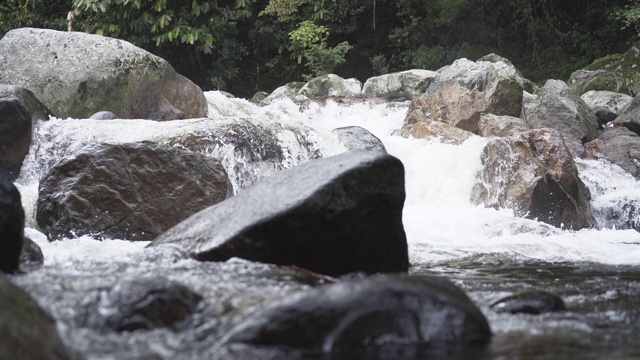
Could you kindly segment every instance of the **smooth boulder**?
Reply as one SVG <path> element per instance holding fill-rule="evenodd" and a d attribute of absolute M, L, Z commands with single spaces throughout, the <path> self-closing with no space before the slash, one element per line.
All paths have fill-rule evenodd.
<path fill-rule="evenodd" d="M 491 331 L 485 317 L 462 290 L 443 278 L 420 276 L 380 276 L 358 281 L 346 281 L 290 296 L 253 313 L 229 332 L 223 340 L 226 345 L 235 343 L 265 347 L 287 347 L 318 354 L 346 355 L 359 358 L 356 354 L 381 354 L 386 349 L 420 347 L 446 353 L 463 348 L 486 345 L 491 337 Z"/>
<path fill-rule="evenodd" d="M 597 138 L 599 125 L 596 117 L 591 108 L 571 89 L 562 80 L 547 80 L 544 86 L 537 91 L 533 96 L 525 96 L 524 101 L 522 117 L 532 129 L 545 128 L 552 128 L 560 131 L 564 136 L 579 140 L 585 143 Z"/>
<path fill-rule="evenodd" d="M 5 275 L 0 272 L 0 359 L 60 360 L 77 359 L 67 348 L 61 339 L 56 326 L 56 321 L 39 306 L 37 302 L 19 287 L 13 284 Z"/>
<path fill-rule="evenodd" d="M 410 128 L 416 124 L 411 121 L 411 111 L 418 111 L 428 120 L 446 123 L 467 131 L 478 134 L 478 123 L 482 113 L 489 113 L 499 115 L 519 116 L 521 112 L 523 91 L 527 82 L 509 61 L 480 61 L 475 62 L 465 59 L 459 59 L 452 64 L 438 71 L 434 81 L 420 98 L 413 101 L 403 129 L 405 133 L 411 132 Z"/>
<path fill-rule="evenodd" d="M 203 210 L 165 232 L 153 241 L 150 246 L 177 245 L 199 261 L 224 261 L 234 257 L 281 265 L 294 265 L 324 274 L 337 275 L 355 272 L 375 273 L 407 271 L 409 265 L 406 238 L 402 222 L 402 210 L 405 198 L 404 183 L 404 167 L 398 159 L 382 152 L 364 151 L 352 151 L 332 157 L 312 161 L 277 174 L 258 183 L 221 203 Z"/>
<path fill-rule="evenodd" d="M 589 190 L 580 178 L 573 157 L 562 136 L 556 129 L 534 129 L 509 137 L 491 139 L 485 147 L 481 156 L 483 167 L 478 183 L 474 187 L 472 194 L 472 202 L 490 207 L 512 209 L 516 215 L 540 221 L 555 226 L 576 230 L 593 227 L 595 223 L 589 202 L 591 197 Z"/>
<path fill-rule="evenodd" d="M 433 81 L 437 73 L 434 71 L 418 69 L 413 69 L 404 71 L 381 75 L 367 79 L 362 89 L 362 95 L 369 97 L 381 97 L 389 99 L 407 99 L 412 100 L 422 95 Z"/>
<path fill-rule="evenodd" d="M 41 179 L 36 219 L 43 232 L 52 240 L 89 234 L 103 237 L 132 240 L 150 240 L 191 215 L 232 195 L 232 186 L 223 167 L 218 160 L 196 153 L 150 142 L 113 145 L 101 143 L 86 148 L 74 157 L 58 163 Z"/>
<path fill-rule="evenodd" d="M 13 181 L 19 177 L 20 171 L 23 161 L 29 150 L 32 140 L 32 135 L 33 127 L 38 120 L 47 120 L 52 113 L 35 96 L 31 91 L 25 88 L 12 85 L 0 84 L 0 176 L 4 175 Z M 0 61 L 0 79 L 2 76 L 2 61 Z M 0 50 L 0 60 L 3 54 Z"/>
<path fill-rule="evenodd" d="M 4 176 L 0 176 L 0 272 L 9 273 L 13 273 L 19 270 L 20 258 L 24 241 L 24 230 L 25 216 L 21 201 L 21 196 L 18 190 L 12 182 Z"/>
<path fill-rule="evenodd" d="M 60 117 L 87 118 L 99 110 L 108 109 L 125 118 L 163 120 L 204 117 L 207 109 L 206 101 L 200 88 L 174 70 L 168 62 L 126 41 L 80 32 L 57 31 L 46 29 L 22 28 L 9 31 L 0 41 L 0 82 L 15 84 L 29 89 L 49 108 Z"/>
<path fill-rule="evenodd" d="M 354 78 L 346 79 L 334 74 L 327 74 L 316 77 L 308 82 L 300 89 L 299 94 L 309 98 L 324 97 L 346 97 L 361 95 L 362 83 Z"/>
<path fill-rule="evenodd" d="M 337 128 L 332 131 L 338 138 L 341 144 L 347 149 L 353 151 L 358 150 L 381 151 L 387 151 L 381 140 L 366 129 L 358 126 L 350 126 L 346 127 Z"/>

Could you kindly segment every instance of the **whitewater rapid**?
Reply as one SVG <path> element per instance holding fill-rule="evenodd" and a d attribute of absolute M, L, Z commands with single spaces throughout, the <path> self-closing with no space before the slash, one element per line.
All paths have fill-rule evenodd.
<path fill-rule="evenodd" d="M 188 122 L 175 121 L 161 123 L 145 120 L 113 120 L 108 123 L 73 119 L 54 119 L 36 126 L 36 138 L 39 142 L 64 140 L 74 144 L 66 148 L 80 148 L 90 142 L 123 142 L 161 139 L 207 128 L 207 121 L 238 117 L 266 126 L 279 127 L 278 140 L 287 151 L 281 168 L 289 168 L 311 159 L 311 154 L 318 151 L 325 157 L 346 151 L 331 131 L 337 127 L 358 126 L 366 128 L 383 141 L 388 152 L 402 161 L 405 167 L 407 196 L 403 220 L 408 239 L 411 264 L 418 266 L 432 266 L 463 258 L 489 255 L 516 260 L 540 260 L 548 262 L 589 262 L 612 265 L 640 265 L 640 234 L 634 230 L 620 230 L 605 227 L 578 231 L 561 230 L 533 220 L 516 217 L 511 210 L 486 208 L 472 205 L 469 198 L 481 165 L 480 156 L 487 139 L 474 137 L 459 145 L 445 144 L 436 139 L 408 139 L 395 134 L 401 128 L 408 108 L 408 102 L 378 104 L 357 102 L 347 105 L 329 101 L 324 104 L 309 102 L 302 107 L 287 98 L 262 107 L 241 99 L 229 99 L 218 92 L 207 92 L 210 119 Z M 36 228 L 33 218 L 38 179 L 42 176 L 42 161 L 36 151 L 55 152 L 35 143 L 23 167 L 23 174 L 17 182 L 29 220 L 26 233 L 41 246 L 45 255 L 45 264 L 63 264 L 76 261 L 106 260 L 110 257 L 124 257 L 142 251 L 147 242 L 131 242 L 121 239 L 99 242 L 88 236 L 51 243 Z M 605 161 L 579 160 L 580 175 L 592 192 L 594 209 L 640 198 L 640 183 L 618 167 Z M 297 143 L 296 128 L 313 130 L 304 130 L 314 149 L 304 148 Z M 235 159 L 221 149 L 213 155 L 225 157 L 226 167 L 233 167 Z M 56 126 L 67 121 L 66 133 L 56 133 Z M 240 179 L 234 178 L 236 192 L 241 190 Z M 128 121 L 126 132 L 117 127 Z M 265 165 L 267 171 L 280 171 Z M 59 157 L 70 156 L 66 152 Z"/>

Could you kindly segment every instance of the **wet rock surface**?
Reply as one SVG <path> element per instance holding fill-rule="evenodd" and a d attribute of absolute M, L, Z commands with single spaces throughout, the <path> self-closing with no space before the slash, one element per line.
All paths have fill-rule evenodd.
<path fill-rule="evenodd" d="M 11 181 L 4 176 L 0 176 L 0 272 L 11 273 L 19 271 L 20 257 L 24 241 L 24 233 L 25 215 L 22 206 L 20 193 Z"/>
<path fill-rule="evenodd" d="M 334 129 L 332 132 L 338 136 L 338 140 L 349 150 L 353 151 L 357 150 L 380 151 L 387 151 L 381 140 L 364 128 L 357 126 L 351 126 L 349 127 L 345 127 Z"/>
<path fill-rule="evenodd" d="M 0 335 L 0 358 L 5 359 L 59 360 L 66 359 L 75 359 L 79 358 L 70 352 L 62 341 L 57 329 L 55 320 L 48 314 L 23 290 L 11 282 L 4 274 L 0 272 Z"/>
<path fill-rule="evenodd" d="M 313 79 L 308 82 L 300 89 L 299 94 L 309 98 L 322 97 L 343 97 L 356 96 L 361 94 L 362 84 L 356 78 L 346 79 L 334 74 L 328 74 L 326 75 L 322 75 Z"/>
<path fill-rule="evenodd" d="M 134 240 L 149 240 L 191 215 L 232 195 L 232 186 L 224 169 L 217 160 L 203 155 L 149 142 L 118 145 L 98 144 L 88 148 L 76 156 L 53 167 L 40 183 L 36 220 L 50 240 L 92 234 L 101 237 Z"/>
<path fill-rule="evenodd" d="M 389 99 L 397 99 L 399 98 L 411 100 L 422 95 L 433 81 L 437 73 L 434 71 L 418 69 L 413 69 L 394 73 L 386 74 L 370 78 L 364 84 L 362 90 L 363 95 L 369 97 L 383 97 Z"/>
<path fill-rule="evenodd" d="M 640 136 L 623 126 L 615 126 L 617 127 L 606 128 L 599 138 L 586 144 L 587 149 L 591 155 L 597 158 L 603 158 L 621 167 L 635 177 L 640 179 Z"/>
<path fill-rule="evenodd" d="M 20 256 L 20 266 L 21 270 L 26 271 L 35 269 L 39 268 L 43 265 L 44 261 L 44 256 L 40 247 L 34 241 L 29 238 L 25 236 L 24 238 L 22 250 Z"/>
<path fill-rule="evenodd" d="M 491 304 L 490 307 L 495 311 L 499 313 L 506 313 L 517 314 L 519 313 L 537 315 L 549 312 L 562 311 L 567 310 L 564 301 L 557 295 L 543 291 L 530 291 L 509 296 L 498 300 Z"/>
<path fill-rule="evenodd" d="M 0 63 L 0 82 L 18 85 L 29 89 L 54 113 L 62 117 L 87 118 L 97 111 L 109 109 L 123 118 L 166 120 L 203 117 L 206 113 L 206 101 L 200 88 L 174 70 L 166 61 L 125 41 L 81 32 L 64 32 L 45 29 L 22 28 L 9 31 L 0 41 L 0 53 L 3 59 Z"/>
<path fill-rule="evenodd" d="M 405 197 L 404 186 L 404 168 L 399 160 L 382 152 L 356 151 L 306 163 L 293 169 L 281 172 L 221 203 L 197 213 L 156 238 L 149 246 L 173 244 L 183 249 L 196 259 L 203 261 L 224 261 L 234 257 L 282 265 L 295 265 L 320 273 L 333 275 L 354 272 L 376 273 L 406 271 L 408 267 L 407 243 L 402 222 L 402 209 Z"/>
<path fill-rule="evenodd" d="M 559 227 L 563 226 L 572 229 L 579 229 L 591 227 L 595 225 L 589 201 L 591 197 L 588 189 L 579 177 L 577 169 L 571 153 L 567 147 L 561 134 L 554 129 L 537 129 L 527 131 L 511 137 L 493 139 L 486 145 L 482 157 L 484 168 L 479 183 L 475 185 L 471 201 L 487 206 L 513 209 L 516 215 L 538 220 Z"/>
<path fill-rule="evenodd" d="M 161 277 L 137 277 L 139 278 L 121 279 L 113 288 L 100 292 L 95 302 L 85 310 L 86 312 L 79 321 L 81 325 L 93 328 L 101 332 L 111 331 L 120 332 L 129 332 L 139 330 L 149 330 L 161 327 L 165 327 L 177 330 L 184 325 L 202 299 L 200 295 L 181 284 Z"/>
<path fill-rule="evenodd" d="M 47 120 L 51 114 L 44 104 L 39 101 L 30 90 L 17 86 L 0 84 L 0 176 L 5 176 L 13 181 L 18 178 L 23 161 L 29 150 L 32 140 L 32 133 L 33 125 L 39 120 Z"/>
<path fill-rule="evenodd" d="M 297 348 L 315 353 L 352 354 L 362 353 L 366 349 L 376 354 L 386 347 L 417 347 L 424 346 L 440 350 L 477 345 L 485 345 L 491 337 L 491 331 L 486 319 L 464 292 L 443 278 L 416 276 L 381 276 L 358 281 L 347 281 L 291 296 L 255 312 L 231 330 L 222 342 L 229 344 L 239 343 L 257 346 Z"/>

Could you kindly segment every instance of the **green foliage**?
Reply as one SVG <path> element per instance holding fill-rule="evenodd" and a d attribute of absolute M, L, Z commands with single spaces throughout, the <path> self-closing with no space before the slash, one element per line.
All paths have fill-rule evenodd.
<path fill-rule="evenodd" d="M 633 0 L 632 4 L 628 4 L 623 8 L 615 10 L 612 14 L 612 18 L 617 19 L 623 23 L 622 29 L 634 29 L 637 35 L 640 36 L 640 0 Z"/>
<path fill-rule="evenodd" d="M 296 59 L 299 65 L 304 57 L 307 61 L 307 66 L 315 76 L 331 73 L 337 65 L 345 62 L 345 56 L 351 47 L 348 42 L 342 42 L 333 47 L 327 46 L 327 39 L 329 35 L 328 29 L 324 26 L 320 25 L 316 25 L 313 21 L 308 20 L 300 23 L 297 29 L 289 33 L 290 44 L 289 49 L 292 59 Z"/>
<path fill-rule="evenodd" d="M 0 4 L 0 37 L 4 36 L 5 33 L 12 29 L 23 27 L 29 27 L 48 28 L 62 30 L 66 28 L 66 18 L 69 1 L 65 0 L 3 0 Z"/>
<path fill-rule="evenodd" d="M 388 73 L 389 71 L 389 63 L 384 55 L 380 54 L 377 54 L 370 58 L 370 61 L 374 74 L 379 75 L 383 75 Z"/>

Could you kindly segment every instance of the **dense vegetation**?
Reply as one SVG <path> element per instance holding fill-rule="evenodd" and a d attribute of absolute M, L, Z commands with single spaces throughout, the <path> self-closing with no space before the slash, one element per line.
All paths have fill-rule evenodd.
<path fill-rule="evenodd" d="M 0 36 L 12 28 L 28 26 L 91 32 L 125 39 L 166 59 L 178 70 L 205 89 L 220 88 L 241 96 L 249 96 L 257 90 L 270 90 L 285 82 L 329 72 L 363 80 L 372 75 L 409 68 L 436 69 L 462 56 L 473 60 L 492 51 L 508 58 L 530 79 L 537 81 L 552 77 L 564 79 L 574 70 L 585 66 L 598 57 L 624 51 L 637 39 L 640 28 L 640 0 L 616 0 L 352 0 L 28 0 L 4 0 L 0 6 Z"/>

